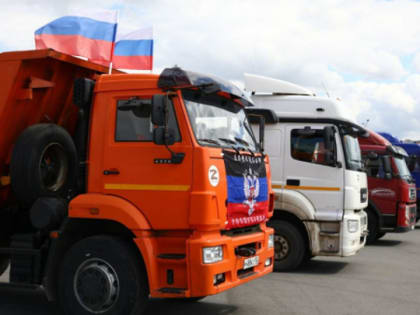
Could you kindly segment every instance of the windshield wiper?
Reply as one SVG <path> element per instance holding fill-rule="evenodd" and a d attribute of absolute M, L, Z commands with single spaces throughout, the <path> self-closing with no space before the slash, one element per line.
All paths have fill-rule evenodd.
<path fill-rule="evenodd" d="M 246 150 L 253 156 L 255 156 L 254 152 L 250 149 L 250 144 L 246 141 L 240 138 L 236 137 L 233 138 L 239 143 L 243 145 L 245 149 Z"/>
<path fill-rule="evenodd" d="M 219 145 L 221 144 L 217 141 L 213 139 L 207 138 L 201 138 L 196 140 L 199 142 L 205 142 L 213 144 Z"/>
<path fill-rule="evenodd" d="M 226 138 L 217 138 L 220 140 L 225 142 L 226 143 L 231 144 L 230 148 L 231 148 L 238 154 L 240 154 L 240 152 L 239 148 L 238 148 L 233 145 L 237 144 L 236 142 L 230 139 Z"/>
<path fill-rule="evenodd" d="M 232 144 L 236 144 L 236 142 L 230 139 L 226 138 L 217 138 L 220 140 L 226 143 Z"/>
<path fill-rule="evenodd" d="M 235 140 L 240 143 L 249 147 L 249 143 L 246 141 L 240 138 L 236 137 L 234 137 Z"/>

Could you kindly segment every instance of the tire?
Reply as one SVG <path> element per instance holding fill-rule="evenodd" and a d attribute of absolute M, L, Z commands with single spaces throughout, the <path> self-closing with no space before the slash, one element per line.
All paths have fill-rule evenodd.
<path fill-rule="evenodd" d="M 369 245 L 375 242 L 378 238 L 379 229 L 378 220 L 377 216 L 371 211 L 367 211 L 368 217 L 368 235 L 366 240 L 366 244 Z"/>
<path fill-rule="evenodd" d="M 269 221 L 267 225 L 275 229 L 275 252 L 274 271 L 288 271 L 293 270 L 300 266 L 304 260 L 306 251 L 306 246 L 302 235 L 298 228 L 288 222 L 280 220 L 273 221 Z"/>
<path fill-rule="evenodd" d="M 90 315 L 94 314 L 111 315 L 139 315 L 144 312 L 148 298 L 148 291 L 147 276 L 142 259 L 128 243 L 115 238 L 104 236 L 94 236 L 82 240 L 75 244 L 66 254 L 60 268 L 58 288 L 59 303 L 65 315 Z"/>
<path fill-rule="evenodd" d="M 73 140 L 66 130 L 59 126 L 54 124 L 37 124 L 31 126 L 24 130 L 18 138 L 13 149 L 10 166 L 11 186 L 20 204 L 25 207 L 30 207 L 39 197 L 48 196 L 67 198 L 71 190 L 75 188 L 77 176 L 78 160 L 75 146 Z"/>

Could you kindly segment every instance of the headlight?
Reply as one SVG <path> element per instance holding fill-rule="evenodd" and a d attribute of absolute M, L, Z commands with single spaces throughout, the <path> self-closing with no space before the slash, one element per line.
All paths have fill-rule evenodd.
<path fill-rule="evenodd" d="M 359 229 L 359 221 L 357 220 L 348 220 L 348 231 L 351 233 L 357 232 Z"/>
<path fill-rule="evenodd" d="M 273 248 L 274 246 L 274 234 L 270 234 L 268 238 L 268 248 Z"/>
<path fill-rule="evenodd" d="M 213 247 L 207 247 L 202 249 L 203 255 L 203 260 L 204 264 L 208 264 L 217 262 L 223 260 L 223 253 L 222 246 L 215 246 Z"/>

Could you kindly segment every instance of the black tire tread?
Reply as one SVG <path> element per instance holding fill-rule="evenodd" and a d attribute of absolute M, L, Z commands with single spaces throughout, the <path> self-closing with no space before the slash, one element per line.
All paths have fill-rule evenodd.
<path fill-rule="evenodd" d="M 118 309 L 113 308 L 101 314 L 106 315 L 139 315 L 143 313 L 146 307 L 149 293 L 148 291 L 147 274 L 141 256 L 135 251 L 134 246 L 130 246 L 129 241 L 104 235 L 100 235 L 84 239 L 75 244 L 66 254 L 61 265 L 58 286 L 58 291 L 59 303 L 63 310 L 64 314 L 71 315 L 78 314 L 82 315 L 91 313 L 81 307 L 74 296 L 69 297 L 66 291 L 65 283 L 69 281 L 68 277 L 70 277 L 70 284 L 72 283 L 74 274 L 70 272 L 76 267 L 69 265 L 73 262 L 80 260 L 80 255 L 88 251 L 93 255 L 100 256 L 109 262 L 114 261 L 113 267 L 118 268 L 121 266 L 120 272 L 127 272 L 126 279 L 130 278 L 121 285 L 126 287 L 124 288 L 125 292 L 130 292 L 129 300 L 133 307 L 125 305 L 119 305 Z M 128 286 L 131 286 L 129 290 Z"/>
<path fill-rule="evenodd" d="M 366 244 L 369 245 L 373 243 L 378 239 L 379 227 L 379 221 L 377 215 L 370 210 L 367 210 L 368 220 L 368 227 L 369 233 L 367 236 L 366 240 Z"/>
<path fill-rule="evenodd" d="M 15 143 L 12 154 L 10 166 L 11 186 L 20 204 L 25 207 L 30 207 L 37 198 L 44 196 L 54 196 L 67 197 L 68 191 L 74 187 L 76 182 L 78 162 L 76 150 L 73 140 L 67 131 L 58 125 L 46 123 L 42 123 L 33 125 L 25 129 L 19 136 Z M 35 171 L 39 162 L 43 148 L 52 141 L 59 142 L 63 147 L 69 160 L 68 176 L 66 182 L 59 191 L 53 193 L 45 190 L 39 183 L 38 175 Z"/>
<path fill-rule="evenodd" d="M 275 260 L 274 265 L 274 271 L 289 271 L 294 270 L 300 266 L 304 262 L 307 251 L 304 239 L 301 233 L 297 227 L 291 223 L 283 220 L 270 220 L 267 225 L 275 229 L 275 234 L 280 234 L 288 240 L 290 248 L 290 252 L 284 260 L 280 261 Z"/>

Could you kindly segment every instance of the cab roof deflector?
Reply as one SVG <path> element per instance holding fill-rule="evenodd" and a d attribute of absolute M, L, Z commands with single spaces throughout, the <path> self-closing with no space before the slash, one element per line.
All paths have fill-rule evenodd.
<path fill-rule="evenodd" d="M 309 90 L 305 88 L 290 82 L 285 81 L 254 74 L 244 73 L 245 85 L 245 89 L 250 92 L 254 94 L 259 93 L 268 93 L 276 95 L 295 95 L 312 96 L 316 95 Z"/>

